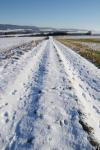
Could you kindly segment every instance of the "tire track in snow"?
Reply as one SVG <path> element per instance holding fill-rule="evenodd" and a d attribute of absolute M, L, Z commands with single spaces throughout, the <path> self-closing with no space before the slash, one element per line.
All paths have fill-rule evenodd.
<path fill-rule="evenodd" d="M 62 150 L 84 149 L 82 150 L 89 149 L 93 149 L 89 143 L 87 139 L 87 136 L 80 125 L 78 119 L 78 110 L 77 105 L 75 101 L 75 96 L 74 91 L 70 82 L 68 79 L 63 66 L 60 61 L 54 48 L 51 40 L 49 40 L 50 44 L 49 48 L 48 49 L 49 52 L 48 61 L 46 68 L 46 73 L 43 80 L 42 90 L 42 94 L 39 100 L 39 106 L 36 112 L 37 116 L 41 116 L 34 121 L 34 134 L 33 132 L 34 138 L 30 140 L 34 150 L 55 150 L 53 149 Z"/>
<path fill-rule="evenodd" d="M 19 111 L 26 111 L 23 113 L 25 113 L 21 118 L 21 119 L 17 124 L 15 131 L 15 134 L 12 139 L 9 145 L 6 149 L 15 150 L 15 149 L 18 150 L 33 149 L 33 146 L 32 141 L 34 138 L 34 122 L 39 116 L 41 119 L 41 115 L 37 115 L 37 111 L 39 106 L 39 100 L 41 96 L 42 92 L 42 85 L 43 79 L 45 75 L 46 71 L 46 66 L 48 58 L 48 42 L 46 46 L 43 50 L 43 53 L 39 59 L 39 64 L 37 64 L 37 70 L 38 71 L 34 70 L 32 79 L 31 80 L 30 84 L 27 90 L 28 90 L 28 94 L 24 96 L 26 97 L 24 98 L 23 99 L 25 104 L 24 108 L 21 107 Z"/>
<path fill-rule="evenodd" d="M 23 112 L 20 107 L 22 107 L 24 108 L 25 104 L 24 100 L 25 94 L 27 94 L 28 87 L 26 86 L 31 86 L 31 80 L 33 75 L 35 74 L 36 70 L 38 70 L 39 66 L 38 64 L 39 64 L 41 60 L 44 53 L 44 49 L 47 44 L 47 42 L 45 41 L 40 45 L 42 46 L 38 47 L 29 54 L 26 65 L 24 67 L 16 79 L 14 83 L 10 88 L 6 94 L 2 96 L 2 101 L 8 102 L 8 106 L 5 107 L 7 108 L 3 108 L 1 118 L 2 122 L 1 122 L 0 133 L 1 131 L 0 136 L 2 137 L 0 143 L 0 148 L 6 147 L 7 143 L 9 143 L 10 140 L 11 142 L 12 136 L 14 134 L 17 122 L 19 121 L 25 112 L 23 108 Z M 4 112 L 8 112 L 9 116 L 9 121 L 7 124 L 5 121 L 5 117 L 3 115 Z M 14 94 L 11 93 L 16 90 L 16 93 Z M 2 127 L 3 130 L 1 130 Z M 20 108 L 20 111 L 19 109 Z"/>
<path fill-rule="evenodd" d="M 18 97 L 17 93 L 23 92 L 19 95 L 20 102 L 19 100 L 15 109 L 17 111 L 14 115 L 12 130 L 10 127 L 10 140 L 8 136 L 8 145 L 6 146 L 6 150 L 63 150 L 88 150 L 86 149 L 92 150 L 94 149 L 90 144 L 87 139 L 87 135 L 82 128 L 79 122 L 78 113 L 78 106 L 75 100 L 77 97 L 75 94 L 72 83 L 70 82 L 69 75 L 65 70 L 64 66 L 63 61 L 58 52 L 53 46 L 53 42 L 50 38 L 47 43 L 43 44 L 40 52 L 36 53 L 36 60 L 33 56 L 32 58 L 33 63 L 31 63 L 31 68 L 29 63 L 28 67 L 25 67 L 25 76 L 27 73 L 28 77 L 26 81 L 21 78 L 21 82 L 23 80 L 24 89 L 25 90 L 21 89 L 21 84 L 18 84 L 18 88 L 20 88 L 19 92 L 15 93 L 14 98 L 15 102 Z M 5 144 L 7 143 L 2 143 Z"/>
<path fill-rule="evenodd" d="M 79 112 L 79 121 L 81 124 L 83 128 L 88 134 L 88 139 L 92 145 L 98 149 L 99 147 L 100 149 L 100 142 L 99 133 L 100 127 L 99 129 L 100 124 L 99 119 L 100 121 L 99 105 L 100 107 L 99 101 L 97 101 L 100 94 L 98 91 L 99 90 L 100 90 L 99 86 L 100 82 L 99 83 L 100 79 L 99 78 L 95 76 L 95 81 L 97 80 L 98 81 L 97 84 L 95 83 L 95 88 L 92 89 L 94 92 L 92 93 L 92 92 L 90 93 L 96 95 L 94 96 L 96 97 L 91 97 L 93 96 L 89 94 L 89 88 L 91 89 L 91 87 L 89 87 L 91 85 L 87 85 L 86 80 L 85 82 L 85 74 L 84 72 L 87 70 L 83 69 L 83 73 L 84 74 L 78 74 L 78 71 L 80 71 L 80 68 L 83 64 L 78 63 L 78 61 L 81 59 L 77 60 L 78 56 L 76 57 L 74 52 L 72 52 L 72 50 L 62 45 L 61 43 L 57 42 L 54 41 L 53 43 L 57 51 L 59 56 L 63 63 L 65 70 L 66 73 L 68 73 L 69 79 L 71 82 L 75 90 L 76 94 L 78 97 L 77 101 L 80 109 Z M 88 81 L 89 82 L 90 82 L 92 77 L 89 74 L 89 78 L 87 75 Z M 81 80 L 82 76 L 84 79 L 84 80 Z M 72 65 L 75 63 L 76 63 L 76 65 Z M 92 81 L 90 84 L 92 85 Z M 97 87 L 98 89 L 97 91 L 96 89 Z M 92 64 L 89 65 L 92 66 Z M 94 68 L 95 70 L 97 69 L 95 68 Z M 96 109 L 93 108 L 96 107 Z M 83 59 L 81 62 L 82 63 Z M 98 74 L 99 76 L 99 71 Z M 85 87 L 87 86 L 88 88 Z M 94 98 L 97 97 L 96 99 Z M 81 58 L 82 60 L 82 57 Z M 78 67 L 79 65 L 79 68 Z"/>

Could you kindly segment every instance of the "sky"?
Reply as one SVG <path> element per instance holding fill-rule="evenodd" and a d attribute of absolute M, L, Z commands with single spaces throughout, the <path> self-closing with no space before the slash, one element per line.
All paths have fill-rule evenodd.
<path fill-rule="evenodd" d="M 42 27 L 47 27 L 66 28 L 74 28 L 85 29 L 100 30 L 100 0 L 0 0 L 0 24 L 8 24 L 27 25 L 32 25 Z"/>

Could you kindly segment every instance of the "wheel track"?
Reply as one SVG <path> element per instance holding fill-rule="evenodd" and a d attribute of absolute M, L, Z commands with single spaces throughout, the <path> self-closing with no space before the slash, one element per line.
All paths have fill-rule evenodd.
<path fill-rule="evenodd" d="M 63 64 L 65 69 L 65 71 L 68 75 L 68 78 L 71 82 L 76 94 L 78 98 L 76 99 L 79 109 L 78 114 L 79 112 L 79 121 L 82 126 L 84 131 L 87 132 L 88 135 L 87 138 L 89 140 L 90 144 L 94 146 L 96 149 L 100 149 L 100 145 L 98 135 L 98 130 L 94 132 L 96 124 L 95 118 L 100 121 L 100 116 L 99 110 L 97 106 L 95 106 L 95 97 L 92 97 L 91 93 L 90 95 L 88 89 L 91 88 L 90 85 L 86 89 L 87 83 L 85 82 L 86 81 L 81 79 L 81 76 L 78 75 L 77 70 L 76 71 L 73 64 L 75 63 L 74 61 L 72 65 L 71 62 L 70 58 L 66 57 L 67 56 L 63 54 L 70 53 L 66 55 L 69 55 L 71 53 L 69 49 L 68 48 L 68 51 L 66 46 L 65 48 L 61 43 L 57 43 L 56 41 L 53 41 L 54 46 L 57 52 L 59 57 Z M 94 92 L 95 93 L 99 91 L 95 89 L 99 86 L 100 82 L 98 84 L 97 82 L 97 87 L 95 84 L 95 88 L 93 88 Z M 62 46 L 68 52 L 63 53 L 64 50 L 62 50 L 63 48 L 61 48 Z M 96 114 L 94 119 L 92 116 L 92 113 Z M 89 118 L 92 122 L 92 124 L 91 124 L 88 122 Z M 100 96 L 100 93 L 97 93 L 97 98 L 99 94 Z M 99 102 L 97 102 L 98 106 L 100 105 Z M 60 48 L 59 46 L 59 45 L 61 46 Z M 96 109 L 93 108 L 96 107 Z M 85 117 L 86 119 L 86 120 L 84 119 Z M 71 58 L 74 59 L 76 58 Z M 99 79 L 98 77 L 97 80 Z M 77 62 L 76 63 L 77 65 Z M 85 107 L 86 106 L 88 107 Z"/>
<path fill-rule="evenodd" d="M 15 149 L 29 149 L 31 148 L 32 150 L 32 146 L 33 146 L 31 142 L 34 138 L 34 121 L 41 116 L 37 116 L 37 112 L 39 105 L 38 107 L 39 100 L 41 96 L 41 93 L 43 78 L 46 72 L 45 68 L 47 63 L 48 57 L 48 52 L 47 48 L 45 48 L 44 53 L 43 51 L 43 56 L 41 57 L 38 66 L 38 70 L 34 73 L 36 74 L 32 77 L 31 84 L 31 88 L 30 86 L 28 90 L 29 90 L 28 95 L 25 95 L 25 98 L 23 98 L 24 104 L 25 102 L 24 108 L 20 108 L 20 110 L 18 111 L 24 110 L 26 112 L 25 114 L 17 124 L 14 135 L 9 145 L 6 149 L 14 150 Z M 48 43 L 47 42 L 47 46 L 45 46 L 48 47 Z M 24 142 L 21 142 L 22 141 Z"/>
<path fill-rule="evenodd" d="M 35 75 L 36 77 L 35 76 L 36 81 L 37 79 L 39 80 L 34 82 L 37 82 L 35 83 L 42 82 L 42 76 L 39 76 L 39 74 L 42 68 L 42 62 L 44 65 L 44 60 L 45 62 L 47 58 L 46 57 L 47 51 L 45 50 L 44 52 L 45 47 L 47 44 L 46 40 L 45 42 L 44 40 L 44 45 L 43 43 L 39 51 L 37 50 L 36 49 L 35 54 L 33 51 L 33 55 L 32 55 L 28 65 L 30 67 L 27 70 L 27 71 L 24 71 L 25 69 L 25 67 L 23 71 L 21 76 L 25 74 L 23 73 L 27 72 L 26 73 L 24 78 L 20 78 L 20 74 L 19 73 L 19 78 L 16 80 L 12 88 L 11 89 L 10 93 L 3 98 L 6 99 L 12 99 L 14 98 L 16 106 L 15 108 L 13 107 L 12 109 L 10 105 L 7 106 L 8 112 L 10 108 L 10 110 L 12 114 L 12 120 L 9 121 L 11 122 L 9 126 L 8 125 L 9 129 L 5 129 L 10 133 L 6 139 L 4 136 L 4 144 L 5 142 L 4 147 L 5 147 L 7 143 L 9 143 L 7 147 L 6 148 L 6 149 L 10 149 L 12 144 L 13 139 L 14 141 L 15 135 L 15 128 L 17 128 L 16 126 L 16 122 L 17 124 L 19 119 L 19 123 L 20 121 L 23 116 L 27 114 L 25 113 L 29 110 L 25 111 L 24 107 L 26 108 L 27 101 L 25 101 L 25 98 L 29 95 L 25 95 L 29 93 L 30 89 L 29 87 L 33 88 L 31 87 L 33 86 L 31 82 Z M 15 90 L 17 87 L 19 91 L 18 90 L 16 94 L 15 92 L 15 95 L 9 94 L 12 93 L 13 89 L 14 86 Z M 38 85 L 34 84 L 36 85 L 36 90 L 35 87 L 33 87 L 35 90 L 33 94 L 36 95 L 37 95 L 38 92 L 37 87 Z M 24 79 L 25 78 L 25 79 L 29 79 L 25 81 L 27 82 L 25 83 L 24 81 L 23 83 Z M 16 85 L 17 81 L 18 83 L 20 84 Z M 21 112 L 22 110 L 20 109 L 23 109 L 23 112 Z M 40 65 L 40 66 L 38 65 L 39 63 Z M 38 78 L 37 76 L 38 73 Z M 22 90 L 20 89 L 23 88 Z M 40 57 L 40 61 L 39 59 Z M 34 65 L 34 69 L 33 67 Z M 20 81 L 21 79 L 21 83 Z M 32 61 L 34 62 L 31 62 Z M 27 69 L 27 66 L 26 67 Z M 18 81 L 19 79 L 19 82 Z M 20 95 L 17 95 L 18 94 Z"/>
<path fill-rule="evenodd" d="M 54 48 L 55 44 L 53 42 L 50 38 L 47 43 L 36 56 L 36 60 L 34 62 L 34 68 L 32 67 L 32 71 L 27 83 L 24 83 L 25 88 L 24 93 L 20 97 L 20 101 L 17 105 L 17 109 L 14 117 L 13 124 L 11 132 L 13 133 L 6 147 L 6 150 L 55 150 L 53 149 L 62 150 L 72 150 L 77 149 L 88 150 L 86 149 L 92 150 L 94 149 L 90 144 L 87 139 L 87 135 L 84 131 L 79 123 L 78 112 L 79 109 L 76 101 L 77 97 L 74 90 L 73 85 L 70 81 L 68 72 L 64 69 L 66 67 L 60 54 L 58 50 Z"/>

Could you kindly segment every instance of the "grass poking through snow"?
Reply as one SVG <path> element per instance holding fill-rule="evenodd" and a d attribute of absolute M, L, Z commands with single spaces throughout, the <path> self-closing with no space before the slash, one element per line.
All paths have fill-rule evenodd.
<path fill-rule="evenodd" d="M 94 64 L 99 68 L 100 68 L 100 51 L 96 51 L 95 49 L 95 51 L 89 47 L 85 45 L 82 45 L 81 41 L 82 43 L 83 41 L 86 42 L 94 42 L 92 41 L 96 42 L 94 41 L 99 42 L 100 42 L 100 39 L 96 40 L 98 39 L 70 39 L 58 38 L 57 40 L 61 42 L 63 44 L 69 47 L 73 50 L 80 54 L 83 58 L 84 57 L 90 61 Z"/>

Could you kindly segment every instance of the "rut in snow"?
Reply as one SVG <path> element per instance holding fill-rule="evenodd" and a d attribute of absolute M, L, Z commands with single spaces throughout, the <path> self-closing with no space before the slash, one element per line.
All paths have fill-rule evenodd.
<path fill-rule="evenodd" d="M 38 69 L 35 76 L 31 79 L 34 81 L 35 80 L 36 81 L 32 83 L 32 87 L 29 93 L 30 94 L 26 96 L 25 101 L 26 113 L 19 122 L 16 127 L 16 133 L 12 140 L 10 144 L 10 149 L 66 149 L 66 145 L 67 145 L 67 149 L 80 149 L 78 148 L 88 149 L 86 148 L 92 149 L 91 145 L 86 140 L 87 135 L 85 133 L 82 129 L 79 123 L 78 118 L 78 110 L 75 98 L 77 98 L 75 95 L 74 90 L 70 82 L 67 78 L 67 74 L 65 73 L 63 65 L 60 60 L 55 50 L 51 41 L 47 41 L 49 42 L 45 48 L 44 51 L 44 55 L 42 55 Z"/>
<path fill-rule="evenodd" d="M 22 115 L 21 119 L 17 123 L 13 137 L 10 138 L 10 144 L 5 148 L 8 149 L 16 149 L 16 145 L 18 145 L 18 147 L 22 144 L 20 143 L 21 139 L 27 140 L 26 141 L 26 148 L 28 142 L 33 136 L 33 132 L 34 120 L 36 120 L 37 116 L 36 112 L 38 108 L 38 104 L 39 98 L 41 95 L 41 89 L 42 85 L 43 77 L 45 73 L 45 67 L 47 59 L 47 50 L 45 47 L 45 51 L 44 49 L 42 56 L 39 61 L 37 65 L 37 67 L 35 71 L 34 69 L 33 75 L 30 82 L 26 85 L 24 86 L 27 86 L 24 97 L 21 97 L 21 102 L 19 104 L 18 109 L 19 107 L 18 111 L 24 111 L 24 115 Z M 16 115 L 15 118 L 18 118 L 20 114 L 19 112 L 17 113 L 16 111 Z M 24 103 L 24 105 L 21 104 Z"/>
<path fill-rule="evenodd" d="M 5 126 L 2 132 L 0 127 L 0 135 L 2 140 L 0 142 L 1 149 L 12 150 L 55 150 L 80 150 L 78 149 L 87 150 L 87 149 L 91 150 L 96 149 L 88 142 L 88 135 L 83 129 L 79 121 L 79 114 L 80 108 L 82 103 L 84 104 L 85 98 L 82 98 L 83 102 L 80 103 L 80 99 L 79 94 L 76 90 L 75 85 L 72 79 L 74 77 L 76 82 L 76 74 L 71 77 L 71 73 L 74 74 L 72 65 L 71 63 L 69 67 L 69 62 L 71 62 L 70 58 L 72 55 L 72 63 L 74 63 L 75 55 L 73 54 L 69 57 L 66 56 L 70 54 L 70 51 L 65 47 L 63 51 L 63 46 L 54 41 L 51 37 L 50 39 L 43 42 L 38 46 L 29 53 L 31 54 L 26 55 L 27 61 L 23 66 L 22 64 L 22 70 L 7 94 L 3 95 L 3 99 L 6 99 L 5 102 L 8 102 L 6 109 L 8 109 L 8 115 L 6 112 L 4 117 L 8 117 L 10 121 L 1 123 L 1 127 Z M 7 129 L 8 131 L 4 133 L 4 129 Z M 79 91 L 84 91 L 78 87 Z M 3 111 L 7 112 L 4 107 Z M 13 103 L 8 103 L 10 101 Z M 83 89 L 84 87 L 82 83 Z M 3 117 L 0 118 L 3 119 Z"/>

